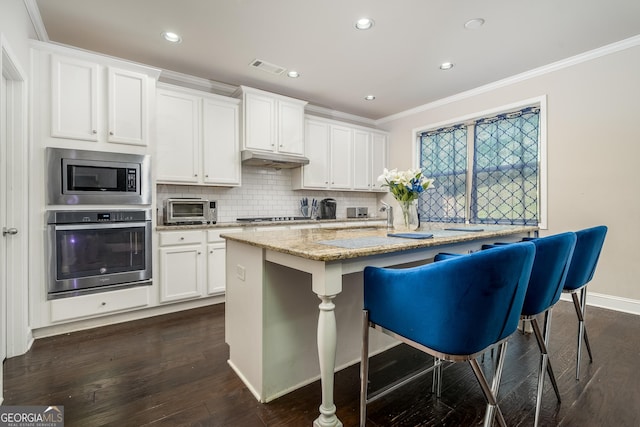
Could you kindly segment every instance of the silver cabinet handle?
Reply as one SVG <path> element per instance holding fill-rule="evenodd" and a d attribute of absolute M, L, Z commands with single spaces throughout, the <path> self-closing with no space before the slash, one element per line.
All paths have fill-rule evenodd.
<path fill-rule="evenodd" d="M 18 230 L 15 228 L 9 228 L 3 227 L 2 232 L 3 236 L 10 235 L 14 235 L 18 233 Z"/>
<path fill-rule="evenodd" d="M 97 134 L 97 131 L 96 130 L 92 130 L 93 135 L 94 134 Z"/>
<path fill-rule="evenodd" d="M 114 132 L 110 131 L 109 133 L 112 137 L 114 134 Z"/>

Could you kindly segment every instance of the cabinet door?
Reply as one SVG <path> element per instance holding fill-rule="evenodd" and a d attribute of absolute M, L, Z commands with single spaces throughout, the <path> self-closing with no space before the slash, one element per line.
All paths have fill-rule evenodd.
<path fill-rule="evenodd" d="M 387 144 L 387 135 L 375 133 L 372 133 L 371 152 L 371 189 L 374 190 L 387 192 L 386 188 L 382 188 L 376 179 L 382 174 L 385 167 L 387 167 L 387 153 L 388 149 Z"/>
<path fill-rule="evenodd" d="M 160 255 L 160 302 L 169 302 L 201 297 L 204 286 L 204 279 L 205 257 L 203 253 L 203 245 L 183 245 L 185 246 L 165 247 L 159 249 Z"/>
<path fill-rule="evenodd" d="M 156 160 L 157 180 L 162 182 L 197 183 L 199 179 L 200 127 L 200 98 L 180 93 L 159 89 L 156 98 L 157 129 L 156 142 Z"/>
<path fill-rule="evenodd" d="M 225 253 L 225 242 L 215 243 L 208 244 L 207 281 L 207 293 L 210 295 L 224 293 L 226 289 L 226 276 Z"/>
<path fill-rule="evenodd" d="M 203 181 L 207 183 L 239 185 L 241 180 L 241 166 L 239 140 L 238 134 L 239 126 L 238 105 L 206 98 L 203 101 L 203 148 L 204 152 Z"/>
<path fill-rule="evenodd" d="M 316 188 L 323 189 L 328 187 L 328 173 L 329 131 L 329 124 L 311 120 L 306 120 L 305 129 L 305 153 L 309 160 L 309 164 L 303 166 L 303 188 Z"/>
<path fill-rule="evenodd" d="M 354 130 L 353 135 L 353 155 L 354 165 L 353 170 L 354 174 L 353 179 L 353 188 L 357 190 L 369 190 L 371 187 L 371 133 L 363 130 Z"/>
<path fill-rule="evenodd" d="M 147 92 L 147 76 L 143 74 L 109 67 L 108 72 L 108 141 L 118 143 L 137 145 L 147 145 L 147 107 L 148 103 Z"/>
<path fill-rule="evenodd" d="M 291 154 L 304 155 L 304 105 L 280 100 L 277 104 L 278 106 L 278 151 Z"/>
<path fill-rule="evenodd" d="M 51 55 L 51 85 L 52 89 L 51 100 L 51 135 L 54 137 L 76 139 L 92 141 L 98 141 L 98 64 L 57 55 Z"/>
<path fill-rule="evenodd" d="M 268 151 L 276 151 L 276 102 L 274 98 L 259 94 L 247 93 L 244 99 L 245 104 L 244 108 L 245 112 L 245 147 L 250 148 Z"/>
<path fill-rule="evenodd" d="M 330 128 L 331 132 L 330 147 L 330 187 L 337 189 L 350 189 L 352 185 L 352 172 L 353 168 L 352 157 L 352 129 L 343 126 L 331 125 Z"/>

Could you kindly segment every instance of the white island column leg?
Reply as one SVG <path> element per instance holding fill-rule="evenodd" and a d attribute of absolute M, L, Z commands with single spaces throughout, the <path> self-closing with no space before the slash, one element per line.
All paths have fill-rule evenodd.
<path fill-rule="evenodd" d="M 336 295 L 326 296 L 319 296 L 322 301 L 319 306 L 319 314 L 317 334 L 317 341 L 321 376 L 322 398 L 322 403 L 319 408 L 320 412 L 320 416 L 314 421 L 314 427 L 341 427 L 342 424 L 335 414 L 336 408 L 333 399 L 335 361 L 336 353 L 337 333 L 333 299 Z"/>
<path fill-rule="evenodd" d="M 312 285 L 313 291 L 320 299 L 317 332 L 317 338 L 322 396 L 321 406 L 319 407 L 320 415 L 313 423 L 313 427 L 342 427 L 343 425 L 336 416 L 336 407 L 334 403 L 334 377 L 337 342 L 337 331 L 335 313 L 335 305 L 333 301 L 336 295 L 342 292 L 342 267 L 340 262 L 332 263 L 316 262 L 312 271 Z"/>

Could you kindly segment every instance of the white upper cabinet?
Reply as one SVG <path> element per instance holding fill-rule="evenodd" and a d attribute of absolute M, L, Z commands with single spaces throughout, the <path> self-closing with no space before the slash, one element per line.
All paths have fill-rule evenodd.
<path fill-rule="evenodd" d="M 293 189 L 329 189 L 353 191 L 384 191 L 375 185 L 377 178 L 381 173 L 387 162 L 387 134 L 383 132 L 324 118 L 308 116 L 305 120 L 305 154 L 309 159 L 309 164 L 292 171 Z"/>
<path fill-rule="evenodd" d="M 336 125 L 330 125 L 331 138 L 330 139 L 330 177 L 329 188 L 350 190 L 352 186 L 353 156 L 352 158 L 353 131 L 348 127 Z"/>
<path fill-rule="evenodd" d="M 198 183 L 200 171 L 198 166 L 201 142 L 200 131 L 200 120 L 201 98 L 193 95 L 162 89 L 158 89 L 156 95 L 157 134 L 156 139 L 156 168 L 158 181 L 177 183 Z"/>
<path fill-rule="evenodd" d="M 304 108 L 306 102 L 279 100 L 277 104 L 278 108 L 278 146 L 277 151 L 292 154 L 304 155 Z"/>
<path fill-rule="evenodd" d="M 98 141 L 98 64 L 73 58 L 69 58 L 57 55 L 51 55 L 51 86 L 52 90 L 51 117 L 51 133 L 52 137 Z"/>
<path fill-rule="evenodd" d="M 329 182 L 329 147 L 330 135 L 328 123 L 311 119 L 306 119 L 305 124 L 305 152 L 306 156 L 309 160 L 309 164 L 293 171 L 294 175 L 302 173 L 296 182 L 300 188 L 317 189 L 324 189 L 328 188 Z"/>
<path fill-rule="evenodd" d="M 160 70 L 152 67 L 65 46 L 31 40 L 31 91 L 37 99 L 31 106 L 33 139 L 39 147 L 50 147 L 144 154 L 151 154 L 154 138 L 152 126 L 155 122 L 155 89 Z"/>
<path fill-rule="evenodd" d="M 304 155 L 304 108 L 307 102 L 242 86 L 236 92 L 236 96 L 241 96 L 243 101 L 243 127 L 244 133 L 243 148 L 297 155 Z"/>
<path fill-rule="evenodd" d="M 137 145 L 146 145 L 148 140 L 147 133 L 148 124 L 147 111 L 148 100 L 147 89 L 147 75 L 131 71 L 108 67 L 108 141 L 118 143 Z"/>
<path fill-rule="evenodd" d="M 370 190 L 371 188 L 371 151 L 371 132 L 360 130 L 354 130 L 354 141 L 353 148 L 354 166 L 353 170 L 354 174 L 353 183 L 353 188 L 357 190 Z"/>
<path fill-rule="evenodd" d="M 51 60 L 51 136 L 58 138 L 128 144 L 133 145 L 148 145 L 148 78 L 146 74 L 101 64 L 76 58 L 53 54 Z"/>
<path fill-rule="evenodd" d="M 157 180 L 164 183 L 238 186 L 241 180 L 239 135 L 239 100 L 166 85 L 162 85 L 157 91 L 157 102 L 156 111 L 157 119 L 156 156 Z"/>
<path fill-rule="evenodd" d="M 309 160 L 309 164 L 293 170 L 293 176 L 294 188 L 317 189 L 351 189 L 352 163 L 352 132 L 350 128 L 325 122 L 321 120 L 307 119 L 305 123 L 305 153 Z"/>
<path fill-rule="evenodd" d="M 203 100 L 203 171 L 204 175 L 203 182 L 207 184 L 232 185 L 239 185 L 241 180 L 240 146 L 239 141 L 239 102 L 235 99 L 216 99 L 206 96 Z"/>
<path fill-rule="evenodd" d="M 388 136 L 386 133 L 372 132 L 371 137 L 371 148 L 370 152 L 371 166 L 371 184 L 370 189 L 374 191 L 385 192 L 389 190 L 380 186 L 377 180 L 379 176 L 383 173 L 384 169 L 388 167 Z"/>
<path fill-rule="evenodd" d="M 383 170 L 387 165 L 387 135 L 383 133 L 372 131 L 354 130 L 354 190 L 387 191 L 378 185 L 377 181 L 377 177 L 382 174 Z"/>

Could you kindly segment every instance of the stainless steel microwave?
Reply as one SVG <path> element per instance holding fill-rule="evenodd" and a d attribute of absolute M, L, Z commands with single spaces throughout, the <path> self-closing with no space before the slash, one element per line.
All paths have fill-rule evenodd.
<path fill-rule="evenodd" d="M 165 225 L 190 224 L 215 224 L 217 221 L 217 201 L 212 201 L 196 198 L 169 198 L 164 201 L 163 218 Z"/>
<path fill-rule="evenodd" d="M 113 204 L 122 205 L 134 204 L 139 205 L 150 205 L 152 199 L 150 182 L 151 178 L 150 159 L 148 155 L 140 155 L 54 148 L 48 147 L 46 151 L 47 167 L 47 205 Z"/>

